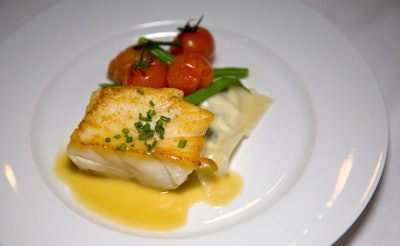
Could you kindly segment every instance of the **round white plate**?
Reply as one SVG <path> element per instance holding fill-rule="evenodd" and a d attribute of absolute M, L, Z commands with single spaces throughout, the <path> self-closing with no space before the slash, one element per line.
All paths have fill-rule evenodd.
<path fill-rule="evenodd" d="M 325 19 L 301 4 L 289 1 L 257 1 L 252 4 L 214 1 L 168 2 L 94 1 L 67 1 L 52 7 L 30 21 L 0 45 L 0 66 L 1 134 L 0 151 L 2 171 L 0 178 L 0 245 L 77 245 L 103 245 L 118 244 L 161 245 L 173 240 L 174 245 L 199 245 L 210 242 L 240 245 L 244 242 L 256 245 L 316 245 L 331 244 L 346 231 L 364 209 L 375 189 L 384 167 L 388 141 L 386 111 L 375 79 L 367 64 L 347 38 Z M 177 231 L 165 233 L 146 232 L 117 225 L 85 210 L 71 197 L 67 187 L 56 179 L 52 171 L 56 154 L 68 141 L 68 137 L 82 117 L 91 92 L 98 88 L 98 83 L 106 82 L 107 64 L 113 56 L 143 35 L 153 38 L 169 38 L 190 18 L 197 19 L 201 14 L 205 16 L 203 24 L 213 32 L 217 43 L 217 57 L 214 66 L 245 66 L 250 68 L 250 76 L 244 81 L 246 85 L 274 98 L 275 102 L 250 137 L 244 141 L 232 159 L 232 168 L 242 175 L 245 182 L 242 194 L 226 207 L 213 208 L 200 203 L 192 208 L 187 225 Z"/>

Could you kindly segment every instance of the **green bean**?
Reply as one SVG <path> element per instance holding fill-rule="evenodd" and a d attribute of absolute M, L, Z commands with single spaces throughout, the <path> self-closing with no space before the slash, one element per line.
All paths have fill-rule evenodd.
<path fill-rule="evenodd" d="M 213 70 L 214 74 L 214 78 L 216 78 L 224 76 L 234 76 L 239 78 L 243 78 L 247 77 L 249 72 L 248 68 L 232 67 L 224 67 L 220 68 L 214 68 Z"/>
<path fill-rule="evenodd" d="M 162 62 L 168 67 L 175 58 L 175 56 L 169 52 L 163 49 L 157 45 L 153 45 L 148 47 L 149 53 Z"/>
<path fill-rule="evenodd" d="M 179 45 L 175 42 L 171 42 L 155 41 L 148 39 L 144 37 L 140 37 L 138 41 L 138 44 L 134 46 L 134 49 L 139 49 L 145 47 L 149 52 L 149 53 L 162 62 L 167 66 L 169 66 L 171 62 L 175 59 L 174 55 L 168 51 L 160 47 L 160 45 Z"/>
<path fill-rule="evenodd" d="M 211 85 L 205 88 L 200 89 L 185 97 L 184 96 L 184 101 L 197 105 L 214 95 L 222 91 L 228 87 L 231 86 L 239 86 L 247 90 L 248 90 L 241 82 L 237 77 L 229 76 L 225 76 L 223 77 L 217 78 Z"/>

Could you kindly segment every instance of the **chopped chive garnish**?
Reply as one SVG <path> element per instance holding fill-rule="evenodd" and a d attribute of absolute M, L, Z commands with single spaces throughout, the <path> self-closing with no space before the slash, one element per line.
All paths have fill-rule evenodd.
<path fill-rule="evenodd" d="M 147 147 L 147 151 L 150 152 L 154 149 L 157 143 L 157 137 L 160 139 L 164 139 L 165 130 L 164 126 L 164 122 L 170 122 L 172 119 L 165 116 L 161 116 L 155 123 L 153 127 L 150 123 L 153 121 L 153 117 L 158 113 L 153 109 L 149 109 L 146 113 L 145 117 L 141 112 L 138 117 L 139 121 L 134 123 L 134 126 L 138 133 L 138 138 L 140 141 L 144 141 L 145 146 Z M 155 105 L 153 101 L 148 101 L 151 106 Z M 125 134 L 126 141 L 128 144 L 128 134 Z M 151 144 L 147 141 L 153 141 Z"/>
<path fill-rule="evenodd" d="M 157 140 L 154 140 L 153 143 L 149 144 L 145 143 L 147 147 L 148 152 L 151 152 L 155 147 L 157 143 Z"/>
<path fill-rule="evenodd" d="M 108 136 L 106 139 L 105 137 L 105 142 L 110 142 L 111 140 Z"/>
<path fill-rule="evenodd" d="M 145 123 L 147 124 L 143 125 L 143 129 L 146 133 L 147 132 L 151 130 L 151 127 L 149 123 Z"/>
<path fill-rule="evenodd" d="M 161 116 L 160 119 L 165 122 L 170 122 L 171 120 L 171 119 L 165 116 Z"/>
<path fill-rule="evenodd" d="M 126 139 L 127 138 L 129 137 L 129 129 L 125 128 L 122 130 L 122 131 Z"/>
<path fill-rule="evenodd" d="M 139 113 L 139 120 L 144 121 L 151 121 L 151 118 L 149 117 L 143 116 L 142 113 Z"/>
<path fill-rule="evenodd" d="M 137 130 L 141 129 L 143 125 L 141 122 L 135 122 L 134 125 Z"/>
<path fill-rule="evenodd" d="M 154 102 L 150 100 L 149 104 L 153 107 L 155 106 Z"/>
<path fill-rule="evenodd" d="M 160 119 L 156 121 L 156 126 L 163 126 L 163 121 Z"/>
<path fill-rule="evenodd" d="M 117 150 L 124 151 L 126 148 L 126 144 L 123 143 L 117 147 Z"/>
<path fill-rule="evenodd" d="M 159 135 L 160 139 L 164 139 L 164 134 L 165 130 L 163 126 L 161 125 L 163 124 L 161 120 L 158 120 L 156 125 L 155 128 L 156 133 Z"/>
<path fill-rule="evenodd" d="M 182 139 L 181 139 L 178 144 L 177 147 L 180 148 L 185 148 L 187 141 L 188 140 Z"/>
<path fill-rule="evenodd" d="M 137 93 L 141 94 L 139 95 L 144 95 L 144 91 L 140 89 L 137 89 Z"/>
<path fill-rule="evenodd" d="M 128 143 L 132 143 L 133 142 L 133 138 L 130 136 L 128 137 L 126 137 L 126 142 Z"/>
<path fill-rule="evenodd" d="M 156 116 L 156 111 L 151 109 L 147 111 L 147 118 L 145 115 L 144 117 L 142 113 L 139 113 L 139 120 L 144 121 L 152 121 L 152 118 L 155 114 Z"/>
<path fill-rule="evenodd" d="M 152 118 L 156 113 L 156 111 L 151 109 L 147 111 L 147 115 L 149 119 L 150 117 L 150 121 Z"/>
<path fill-rule="evenodd" d="M 113 137 L 116 139 L 118 139 L 122 137 L 120 136 L 122 135 L 118 134 Z"/>

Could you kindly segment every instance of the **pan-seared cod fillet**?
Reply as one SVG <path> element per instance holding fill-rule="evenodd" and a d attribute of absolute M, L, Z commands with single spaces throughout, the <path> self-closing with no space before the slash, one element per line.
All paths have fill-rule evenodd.
<path fill-rule="evenodd" d="M 128 87 L 122 86 L 101 88 L 92 94 L 83 119 L 70 137 L 70 141 L 67 147 L 67 154 L 70 158 L 80 169 L 93 171 L 103 175 L 120 177 L 128 179 L 133 179 L 144 185 L 162 189 L 174 189 L 186 181 L 189 174 L 204 164 L 211 166 L 214 170 L 218 167 L 212 159 L 200 157 L 205 141 L 205 134 L 214 118 L 213 113 L 192 104 L 183 101 L 183 91 L 171 88 L 156 89 L 143 87 Z"/>

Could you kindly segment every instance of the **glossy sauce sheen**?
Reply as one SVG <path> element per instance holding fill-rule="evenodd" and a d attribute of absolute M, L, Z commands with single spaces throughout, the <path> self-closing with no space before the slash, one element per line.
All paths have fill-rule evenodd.
<path fill-rule="evenodd" d="M 132 181 L 120 179 L 102 177 L 80 171 L 69 159 L 64 152 L 57 156 L 54 171 L 57 177 L 67 185 L 76 200 L 85 207 L 91 211 L 103 217 L 115 222 L 130 227 L 150 231 L 168 231 L 175 230 L 185 225 L 190 207 L 199 202 L 204 202 L 212 206 L 224 206 L 240 194 L 243 184 L 241 177 L 236 172 L 230 172 L 227 176 L 219 178 L 210 178 L 205 187 L 207 192 L 199 182 L 196 175 L 192 174 L 187 182 L 177 189 L 172 191 L 162 191 L 142 186 Z"/>

